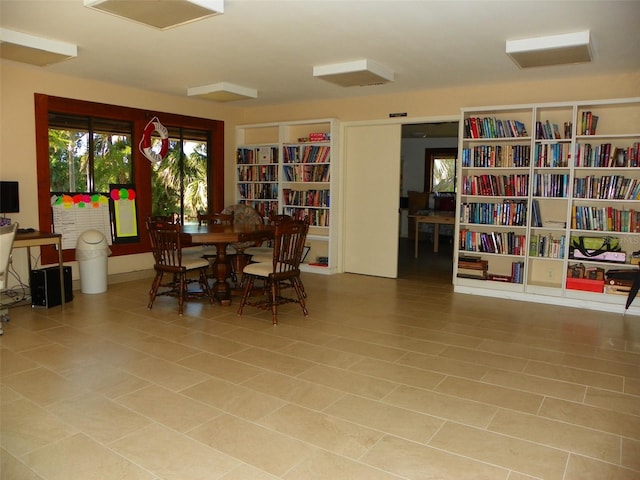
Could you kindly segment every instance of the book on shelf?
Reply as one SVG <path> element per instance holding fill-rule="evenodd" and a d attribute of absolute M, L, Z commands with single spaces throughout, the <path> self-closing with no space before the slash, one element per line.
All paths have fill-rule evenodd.
<path fill-rule="evenodd" d="M 629 292 L 630 292 L 631 288 L 630 286 L 610 285 L 605 284 L 604 289 L 604 293 L 608 294 L 612 294 L 623 295 L 628 296 Z"/>
<path fill-rule="evenodd" d="M 513 277 L 508 275 L 498 274 L 489 274 L 487 278 L 488 280 L 501 282 L 506 283 L 513 283 Z"/>
<path fill-rule="evenodd" d="M 595 115 L 590 111 L 583 111 L 581 117 L 581 135 L 595 135 L 599 117 Z"/>
<path fill-rule="evenodd" d="M 488 273 L 487 269 L 483 269 L 479 270 L 477 269 L 463 268 L 458 267 L 457 272 L 457 276 L 463 276 L 467 278 L 486 278 Z"/>
<path fill-rule="evenodd" d="M 541 227 L 542 225 L 540 209 L 539 203 L 537 199 L 533 199 L 532 202 L 532 211 L 531 226 L 534 227 Z"/>

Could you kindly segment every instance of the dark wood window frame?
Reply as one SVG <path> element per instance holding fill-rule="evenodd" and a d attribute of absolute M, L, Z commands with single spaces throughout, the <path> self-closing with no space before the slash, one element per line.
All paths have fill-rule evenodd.
<path fill-rule="evenodd" d="M 48 115 L 52 112 L 99 117 L 133 122 L 134 128 L 132 141 L 133 181 L 136 187 L 138 214 L 138 230 L 143 233 L 145 217 L 151 214 L 151 163 L 139 152 L 137 147 L 143 134 L 144 129 L 150 119 L 157 116 L 166 127 L 177 127 L 197 129 L 209 132 L 211 141 L 208 151 L 210 164 L 209 168 L 208 203 L 213 211 L 221 211 L 224 207 L 224 122 L 221 121 L 112 105 L 65 98 L 36 93 L 34 97 L 35 101 L 35 124 L 39 230 L 45 232 L 52 232 L 53 221 L 50 200 L 49 143 L 49 128 Z M 115 244 L 110 247 L 113 256 L 135 254 L 151 251 L 147 234 L 140 234 L 140 242 L 128 244 Z M 58 263 L 58 255 L 53 247 L 43 246 L 41 250 L 42 264 Z M 63 250 L 63 261 L 75 261 L 75 249 Z"/>

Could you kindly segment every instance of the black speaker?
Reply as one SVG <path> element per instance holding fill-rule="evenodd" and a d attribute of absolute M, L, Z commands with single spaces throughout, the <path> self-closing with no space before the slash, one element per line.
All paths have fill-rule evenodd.
<path fill-rule="evenodd" d="M 62 304 L 59 271 L 59 267 L 55 266 L 46 268 L 31 270 L 30 281 L 32 302 L 32 306 L 37 307 L 44 307 L 48 308 L 57 306 Z M 69 302 L 73 299 L 71 267 L 64 266 L 63 271 L 65 294 L 65 302 Z"/>

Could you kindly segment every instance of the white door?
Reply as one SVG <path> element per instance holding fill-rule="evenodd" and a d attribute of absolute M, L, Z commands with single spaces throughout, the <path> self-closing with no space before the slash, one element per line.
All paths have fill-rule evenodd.
<path fill-rule="evenodd" d="M 346 126 L 344 132 L 345 151 L 344 162 L 344 268 L 345 272 L 393 278 L 398 278 L 398 247 L 401 150 L 401 125 L 380 125 Z"/>

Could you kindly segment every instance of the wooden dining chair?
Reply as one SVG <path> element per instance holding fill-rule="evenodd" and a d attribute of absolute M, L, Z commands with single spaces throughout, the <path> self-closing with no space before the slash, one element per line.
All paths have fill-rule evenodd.
<path fill-rule="evenodd" d="M 253 263 L 270 262 L 273 257 L 274 252 L 273 239 L 271 239 L 267 242 L 265 242 L 266 246 L 250 247 L 245 250 L 246 255 L 251 255 L 250 262 Z M 270 224 L 275 226 L 284 222 L 295 221 L 292 216 L 281 214 L 270 216 Z M 299 285 L 302 291 L 303 297 L 306 297 L 306 291 L 303 282 L 299 278 Z M 306 217 L 302 220 L 308 223 L 308 217 Z M 281 288 L 287 285 L 286 283 L 282 282 Z M 290 281 L 289 286 L 293 287 L 293 283 Z"/>
<path fill-rule="evenodd" d="M 210 265 L 207 259 L 191 255 L 182 255 L 181 224 L 161 221 L 154 221 L 148 218 L 146 224 L 151 243 L 154 260 L 154 269 L 156 273 L 150 289 L 148 308 L 151 309 L 155 300 L 158 295 L 170 295 L 178 298 L 178 311 L 179 315 L 183 314 L 184 301 L 193 298 L 208 297 L 212 305 L 214 301 L 213 294 L 209 286 L 207 272 Z M 197 281 L 201 290 L 190 290 L 188 285 Z M 198 278 L 194 279 L 187 276 L 192 272 L 197 272 Z M 165 281 L 165 274 L 170 275 L 170 279 Z"/>
<path fill-rule="evenodd" d="M 300 278 L 300 264 L 309 227 L 309 222 L 296 220 L 275 225 L 275 230 L 273 255 L 270 262 L 251 263 L 245 266 L 243 271 L 245 280 L 243 293 L 238 310 L 238 314 L 242 315 L 245 305 L 248 305 L 267 310 L 272 310 L 272 321 L 273 325 L 278 325 L 278 305 L 291 302 L 299 304 L 305 316 L 309 315 L 304 300 L 305 295 Z M 262 295 L 261 299 L 254 301 L 250 300 L 256 278 L 264 280 L 270 294 Z M 296 298 L 285 297 L 281 294 L 282 285 L 292 286 L 296 294 Z"/>
<path fill-rule="evenodd" d="M 245 265 L 249 263 L 250 256 L 245 253 L 245 249 L 251 247 L 259 245 L 263 242 L 260 240 L 257 241 L 235 242 L 230 244 L 228 254 L 231 261 L 234 279 L 236 286 L 241 287 L 243 283 L 243 270 Z M 234 223 L 244 225 L 260 225 L 264 224 L 264 219 L 256 209 L 246 204 L 236 204 L 225 207 L 221 212 L 227 214 L 234 213 Z"/>
<path fill-rule="evenodd" d="M 251 257 L 250 261 L 255 262 L 269 262 L 273 255 L 273 239 L 269 239 L 259 246 L 250 246 L 244 250 L 245 254 L 250 255 Z M 280 223 L 294 220 L 292 216 L 284 214 L 274 214 L 269 217 L 269 223 L 274 226 Z"/>

